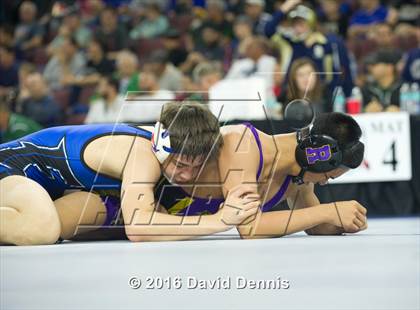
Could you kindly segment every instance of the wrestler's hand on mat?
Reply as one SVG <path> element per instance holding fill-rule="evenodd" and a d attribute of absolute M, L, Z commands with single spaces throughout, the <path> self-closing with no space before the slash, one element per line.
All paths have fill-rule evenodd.
<path fill-rule="evenodd" d="M 344 232 L 355 233 L 363 230 L 367 228 L 367 216 L 366 218 L 367 210 L 363 206 L 356 201 L 343 201 L 332 203 L 333 208 L 330 207 L 330 217 L 331 221 L 330 223 L 336 226 L 344 228 Z"/>
<path fill-rule="evenodd" d="M 257 187 L 252 185 L 240 185 L 230 190 L 224 203 L 222 208 L 219 211 L 221 216 L 221 220 L 227 225 L 235 226 L 240 224 L 248 218 L 256 216 L 258 209 L 261 204 L 260 197 L 257 191 Z"/>

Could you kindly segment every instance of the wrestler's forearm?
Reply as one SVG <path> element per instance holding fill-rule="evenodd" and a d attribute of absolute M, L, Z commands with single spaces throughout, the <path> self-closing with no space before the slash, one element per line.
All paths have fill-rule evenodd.
<path fill-rule="evenodd" d="M 169 241 L 193 239 L 198 237 L 228 230 L 233 227 L 222 222 L 218 213 L 212 215 L 194 216 L 178 216 L 155 212 L 144 212 L 137 217 L 138 218 L 142 219 L 141 222 L 135 222 L 125 225 L 127 236 L 130 240 L 135 242 L 148 241 Z"/>
<path fill-rule="evenodd" d="M 340 227 L 331 224 L 325 223 L 323 224 L 321 224 L 309 229 L 306 229 L 305 232 L 309 235 L 339 235 L 344 233 L 344 229 Z"/>
<path fill-rule="evenodd" d="M 241 236 L 244 238 L 259 238 L 278 237 L 306 230 L 308 230 L 323 224 L 330 224 L 332 216 L 331 210 L 334 210 L 327 204 L 322 204 L 314 207 L 290 211 L 277 211 L 264 213 L 260 213 L 257 218 L 248 228 L 248 234 L 246 234 L 246 227 L 241 227 Z"/>

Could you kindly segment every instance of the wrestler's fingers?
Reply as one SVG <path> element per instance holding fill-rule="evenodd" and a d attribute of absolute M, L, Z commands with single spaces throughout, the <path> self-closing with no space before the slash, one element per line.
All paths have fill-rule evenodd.
<path fill-rule="evenodd" d="M 366 223 L 367 219 L 365 215 L 359 212 L 357 212 L 356 215 L 357 219 L 363 222 L 364 223 Z"/>
<path fill-rule="evenodd" d="M 235 195 L 237 197 L 242 197 L 246 195 L 247 194 L 257 194 L 258 196 L 258 189 L 256 185 L 248 184 L 241 184 L 232 189 L 230 193 Z"/>
<path fill-rule="evenodd" d="M 366 216 L 367 212 L 367 209 L 364 207 L 360 205 L 357 207 L 357 209 L 358 211 L 362 213 L 362 214 Z"/>
<path fill-rule="evenodd" d="M 252 194 L 248 194 L 246 195 L 245 195 L 243 199 L 243 203 L 246 204 L 256 201 L 259 201 L 260 200 L 260 196 L 258 195 Z"/>
<path fill-rule="evenodd" d="M 360 220 L 357 218 L 356 217 L 353 221 L 353 223 L 357 225 L 359 229 L 364 226 L 364 222 Z"/>
<path fill-rule="evenodd" d="M 258 201 L 251 202 L 244 205 L 242 209 L 245 211 L 251 210 L 254 209 L 258 210 L 258 209 L 261 204 L 261 203 L 258 199 Z"/>
<path fill-rule="evenodd" d="M 360 227 L 360 231 L 365 230 L 368 228 L 368 225 L 366 221 L 362 227 Z"/>

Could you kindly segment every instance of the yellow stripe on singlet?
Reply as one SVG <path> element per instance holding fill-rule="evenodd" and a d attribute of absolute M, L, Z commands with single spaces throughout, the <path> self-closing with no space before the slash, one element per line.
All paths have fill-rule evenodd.
<path fill-rule="evenodd" d="M 171 214 L 176 214 L 188 207 L 194 200 L 194 199 L 190 197 L 187 197 L 180 200 L 170 208 L 168 209 L 168 213 Z"/>

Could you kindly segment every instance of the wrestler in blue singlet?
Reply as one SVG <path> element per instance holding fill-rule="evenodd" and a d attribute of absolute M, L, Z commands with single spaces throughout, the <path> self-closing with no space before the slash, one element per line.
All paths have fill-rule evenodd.
<path fill-rule="evenodd" d="M 106 224 L 114 217 L 120 194 L 121 180 L 97 172 L 88 167 L 83 158 L 84 148 L 92 141 L 103 136 L 120 135 L 139 136 L 150 140 L 151 132 L 137 127 L 124 124 L 104 124 L 98 125 L 64 126 L 48 128 L 26 136 L 20 139 L 0 145 L 0 179 L 12 175 L 20 175 L 25 176 L 35 181 L 45 188 L 53 200 L 62 196 L 65 190 L 76 189 L 90 191 L 100 194 L 108 210 Z"/>

